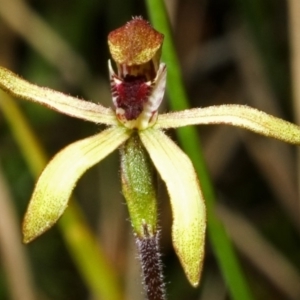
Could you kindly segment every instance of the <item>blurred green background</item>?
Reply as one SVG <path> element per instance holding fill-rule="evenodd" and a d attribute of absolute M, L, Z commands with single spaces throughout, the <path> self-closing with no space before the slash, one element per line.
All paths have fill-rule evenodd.
<path fill-rule="evenodd" d="M 202 127 L 199 130 L 208 167 L 214 183 L 218 202 L 218 212 L 237 250 L 238 256 L 255 299 L 300 299 L 300 237 L 299 196 L 297 184 L 297 161 L 296 148 L 240 130 L 223 126 Z M 246 104 L 291 121 L 294 117 L 291 84 L 288 2 L 281 0 L 166 0 L 187 91 L 192 107 L 231 103 Z M 42 1 L 0 0 L 0 64 L 14 71 L 29 81 L 111 107 L 107 66 L 108 57 L 107 34 L 138 14 L 147 18 L 146 6 L 139 0 L 88 0 Z M 106 259 L 117 274 L 123 299 L 143 299 L 138 263 L 128 215 L 119 182 L 118 157 L 117 151 L 85 174 L 78 184 L 75 194 L 87 221 L 104 251 Z M 98 299 L 86 285 L 67 248 L 57 226 L 27 246 L 19 245 L 28 265 L 26 271 L 36 299 L 74 300 Z M 159 184 L 160 198 L 161 245 L 169 299 L 231 299 L 209 243 L 207 243 L 203 275 L 199 288 L 195 289 L 189 286 L 173 250 L 170 235 L 171 217 L 168 197 L 163 184 Z M 17 230 L 21 230 L 21 222 L 35 182 L 5 119 L 0 111 L 0 168 L 1 175 L 0 198 L 8 197 L 17 217 Z M 34 104 L 17 101 L 18 105 L 27 117 L 36 135 L 50 158 L 69 143 L 100 131 L 102 127 L 64 116 Z M 0 299 L 17 299 L 13 291 L 12 279 L 21 280 L 18 261 L 2 233 L 0 237 Z M 2 229 L 8 237 L 17 233 L 7 222 Z M 0 219 L 11 215 L 4 209 L 0 209 Z M 161 111 L 168 111 L 167 98 Z"/>

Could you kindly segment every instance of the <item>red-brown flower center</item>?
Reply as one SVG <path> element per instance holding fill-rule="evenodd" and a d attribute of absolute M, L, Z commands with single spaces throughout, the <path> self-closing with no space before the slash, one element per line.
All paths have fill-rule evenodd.
<path fill-rule="evenodd" d="M 151 89 L 144 76 L 135 76 L 127 75 L 124 79 L 120 84 L 113 85 L 112 92 L 116 100 L 117 107 L 123 109 L 126 120 L 135 120 L 140 114 L 143 110 L 144 104 L 147 100 Z"/>
<path fill-rule="evenodd" d="M 160 62 L 161 51 L 164 35 L 153 29 L 151 25 L 140 17 L 134 18 L 123 26 L 111 32 L 108 37 L 108 43 L 111 54 L 117 68 L 117 75 L 114 71 L 109 61 L 109 68 L 111 83 L 112 99 L 116 109 L 116 114 L 118 118 L 126 127 L 144 129 L 155 122 L 157 115 L 157 111 L 163 97 L 165 87 L 166 75 L 166 68 Z"/>

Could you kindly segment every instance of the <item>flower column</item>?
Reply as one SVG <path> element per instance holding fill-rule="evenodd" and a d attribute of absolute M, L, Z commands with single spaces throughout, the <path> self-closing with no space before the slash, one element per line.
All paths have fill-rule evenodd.
<path fill-rule="evenodd" d="M 116 108 L 116 114 L 121 123 L 134 131 L 131 137 L 120 149 L 121 159 L 121 174 L 122 190 L 128 207 L 142 269 L 142 274 L 145 291 L 149 300 L 158 300 L 165 299 L 165 287 L 163 279 L 159 247 L 159 232 L 157 226 L 157 209 L 156 186 L 153 166 L 150 159 L 139 138 L 138 131 L 152 126 L 157 118 L 157 110 L 162 100 L 165 87 L 166 69 L 164 64 L 159 65 L 163 35 L 154 30 L 146 21 L 139 18 L 135 18 L 124 26 L 110 33 L 108 39 L 111 54 L 116 63 L 118 71 L 116 75 L 109 61 L 109 65 L 113 102 Z"/>

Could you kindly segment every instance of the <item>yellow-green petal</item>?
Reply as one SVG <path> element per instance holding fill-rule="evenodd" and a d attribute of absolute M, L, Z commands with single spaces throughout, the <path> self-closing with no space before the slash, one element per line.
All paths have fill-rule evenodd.
<path fill-rule="evenodd" d="M 68 146 L 59 152 L 50 162 L 46 167 L 39 179 L 37 183 L 28 207 L 23 224 L 23 228 L 24 242 L 27 243 L 43 233 L 53 225 L 63 213 L 67 206 L 68 201 L 75 186 L 78 180 L 83 174 L 88 169 L 100 161 L 113 151 L 125 141 L 129 138 L 130 134 L 124 127 L 111 127 L 94 136 L 78 141 Z"/>
<path fill-rule="evenodd" d="M 172 237 L 174 247 L 189 280 L 193 286 L 197 286 L 199 282 L 201 273 L 204 255 L 205 232 L 206 226 L 206 213 L 204 201 L 195 171 L 190 160 L 182 150 L 169 138 L 160 130 L 150 128 L 139 132 L 140 137 L 152 160 L 159 173 L 166 184 L 170 197 L 173 216 Z"/>
<path fill-rule="evenodd" d="M 225 124 L 240 127 L 252 131 L 265 136 L 275 138 L 279 140 L 293 144 L 297 144 L 300 145 L 300 127 L 296 125 L 253 108 L 242 105 L 221 105 L 219 106 L 212 106 L 204 108 L 197 108 L 165 114 L 159 115 L 156 123 L 153 127 L 158 128 L 175 128 L 190 125 L 213 124 Z"/>
<path fill-rule="evenodd" d="M 110 108 L 106 108 L 99 104 L 96 104 L 91 102 L 78 99 L 50 89 L 32 84 L 21 78 L 12 72 L 0 66 L 0 88 L 6 91 L 16 97 L 39 103 L 53 109 L 70 116 L 101 124 L 112 125 L 117 125 L 118 123 L 114 112 Z"/>

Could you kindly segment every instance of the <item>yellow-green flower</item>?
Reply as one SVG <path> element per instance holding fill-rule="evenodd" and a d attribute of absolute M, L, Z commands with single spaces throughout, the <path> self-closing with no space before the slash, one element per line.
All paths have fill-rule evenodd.
<path fill-rule="evenodd" d="M 205 205 L 200 186 L 190 158 L 165 134 L 164 129 L 203 124 L 225 124 L 241 127 L 263 135 L 294 144 L 300 144 L 300 127 L 252 108 L 239 105 L 222 105 L 161 114 L 157 113 L 164 94 L 167 71 L 166 65 L 159 62 L 163 39 L 163 35 L 154 30 L 148 23 L 140 18 L 135 18 L 124 26 L 110 33 L 108 41 L 111 53 L 116 65 L 116 74 L 109 60 L 109 70 L 114 108 L 106 108 L 101 105 L 75 98 L 50 89 L 36 86 L 20 78 L 12 72 L 0 67 L 0 87 L 14 96 L 39 103 L 64 114 L 107 126 L 102 132 L 71 144 L 59 152 L 49 163 L 38 180 L 27 210 L 23 223 L 24 243 L 29 242 L 50 228 L 63 213 L 73 190 L 80 177 L 91 167 L 98 163 L 113 151 L 129 142 L 134 137 L 133 141 L 143 145 L 160 176 L 166 184 L 171 203 L 173 218 L 172 234 L 173 244 L 187 276 L 192 285 L 196 286 L 199 281 L 203 262 L 206 221 Z M 149 195 L 148 190 L 144 193 L 143 188 L 147 183 L 132 189 L 126 187 L 127 180 L 143 182 L 142 178 L 128 178 L 125 174 L 122 178 L 124 195 L 130 198 L 132 193 Z M 143 234 L 145 220 L 141 215 L 141 207 L 132 213 L 136 215 L 133 224 L 136 234 Z M 156 215 L 155 209 L 146 212 L 154 228 L 147 226 L 148 234 L 152 234 L 155 229 Z M 121 162 L 134 169 L 139 167 L 131 164 L 137 158 L 135 153 L 131 158 L 129 152 L 127 160 Z M 145 173 L 141 172 L 139 176 L 149 176 Z M 152 221 L 150 214 L 154 214 Z"/>

